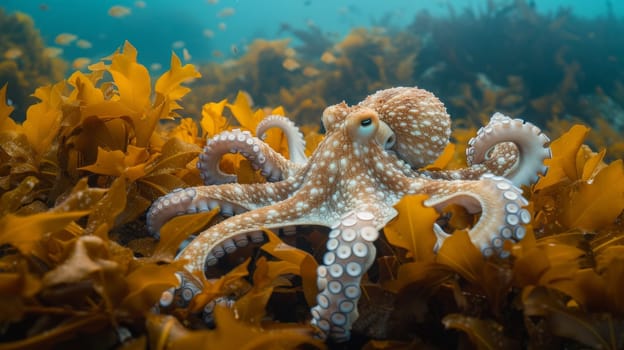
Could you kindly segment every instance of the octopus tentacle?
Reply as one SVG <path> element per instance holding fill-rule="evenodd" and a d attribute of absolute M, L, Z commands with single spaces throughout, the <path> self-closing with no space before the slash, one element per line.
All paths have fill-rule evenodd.
<path fill-rule="evenodd" d="M 510 254 L 502 248 L 505 240 L 519 241 L 527 234 L 524 226 L 531 221 L 531 215 L 527 209 L 523 208 L 529 203 L 522 195 L 522 191 L 505 178 L 488 173 L 483 175 L 480 180 L 472 181 L 449 181 L 441 182 L 437 181 L 428 183 L 423 190 L 431 196 L 423 203 L 427 206 L 434 207 L 439 211 L 450 204 L 457 204 L 467 209 L 469 213 L 481 213 L 479 220 L 468 232 L 472 242 L 482 253 L 486 257 L 496 254 L 504 258 Z M 435 250 L 439 249 L 444 241 L 448 236 L 439 226 L 435 225 L 434 230 L 438 239 L 436 243 Z"/>
<path fill-rule="evenodd" d="M 205 266 L 211 266 L 216 264 L 219 258 L 228 253 L 232 253 L 240 246 L 246 245 L 249 241 L 260 242 L 264 240 L 262 229 L 272 229 L 286 226 L 307 225 L 324 225 L 323 217 L 330 218 L 337 215 L 324 211 L 326 216 L 320 215 L 317 208 L 313 209 L 304 200 L 311 200 L 305 192 L 299 192 L 293 196 L 273 204 L 264 206 L 261 210 L 255 210 L 241 213 L 217 224 L 200 233 L 179 255 L 176 259 L 184 259 L 188 261 L 185 267 L 189 272 L 204 271 Z"/>
<path fill-rule="evenodd" d="M 469 146 L 466 151 L 468 168 L 452 170 L 428 171 L 421 172 L 432 178 L 449 180 L 460 179 L 477 179 L 482 175 L 486 173 L 507 177 L 517 186 L 526 185 L 537 181 L 538 174 L 544 174 L 547 169 L 543 161 L 551 157 L 551 152 L 548 145 L 550 140 L 539 128 L 532 124 L 519 119 L 513 119 L 500 113 L 495 113 L 487 125 L 479 129 L 477 135 L 469 141 Z"/>
<path fill-rule="evenodd" d="M 529 184 L 538 180 L 538 174 L 544 174 L 547 169 L 543 161 L 551 157 L 551 151 L 549 147 L 550 139 L 536 126 L 521 119 L 514 119 L 497 112 L 491 118 L 490 122 L 479 130 L 476 137 L 472 138 L 469 143 L 470 147 L 466 151 L 468 165 L 489 161 L 488 171 L 498 175 L 507 177 L 517 186 Z M 509 148 L 501 147 L 488 155 L 488 151 L 495 145 L 502 142 L 511 142 L 516 146 L 519 154 L 517 156 L 509 152 Z"/>
<path fill-rule="evenodd" d="M 289 160 L 298 164 L 305 164 L 307 160 L 307 156 L 305 154 L 305 140 L 303 135 L 295 124 L 290 119 L 280 115 L 269 115 L 262 120 L 258 125 L 256 131 L 257 136 L 262 139 L 266 131 L 271 128 L 276 127 L 282 130 L 288 142 Z"/>
<path fill-rule="evenodd" d="M 375 259 L 376 249 L 373 243 L 378 237 L 379 233 L 374 221 L 375 216 L 373 212 L 363 209 L 349 212 L 333 225 L 326 244 L 327 250 L 323 259 L 323 264 L 317 268 L 317 285 L 320 291 L 317 297 L 317 305 L 311 309 L 312 319 L 311 323 L 319 330 L 320 337 L 324 339 L 329 337 L 336 341 L 345 341 L 349 339 L 353 322 L 358 318 L 357 304 L 361 294 L 360 284 L 362 276 L 370 267 Z"/>
<path fill-rule="evenodd" d="M 298 170 L 300 166 L 288 160 L 257 137 L 253 137 L 249 131 L 242 131 L 238 129 L 229 131 L 225 131 L 215 136 L 208 141 L 199 157 L 197 166 L 200 171 L 200 175 L 206 185 L 230 183 L 236 182 L 237 178 L 236 175 L 225 173 L 218 167 L 222 156 L 227 153 L 240 153 L 249 160 L 254 168 L 261 169 L 261 173 L 270 181 L 278 181 L 289 176 Z"/>
<path fill-rule="evenodd" d="M 288 194 L 293 190 L 293 183 L 286 181 L 275 183 L 253 184 L 225 184 L 217 186 L 202 186 L 183 189 L 179 188 L 155 201 L 148 211 L 146 217 L 148 231 L 157 237 L 161 226 L 167 221 L 176 216 L 211 210 L 219 205 L 221 215 L 230 216 L 269 205 L 287 198 Z"/>

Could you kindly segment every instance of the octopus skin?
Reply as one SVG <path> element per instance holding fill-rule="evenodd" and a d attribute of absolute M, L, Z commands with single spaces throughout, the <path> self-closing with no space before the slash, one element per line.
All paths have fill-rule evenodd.
<path fill-rule="evenodd" d="M 216 264 L 219 258 L 253 242 L 263 242 L 262 228 L 275 229 L 287 226 L 318 225 L 330 227 L 327 250 L 317 271 L 317 305 L 311 308 L 312 323 L 318 330 L 320 337 L 341 341 L 349 339 L 351 326 L 358 316 L 357 305 L 361 292 L 361 279 L 376 258 L 375 243 L 380 230 L 398 214 L 393 207 L 403 196 L 411 194 L 428 194 L 424 204 L 439 210 L 450 204 L 459 204 L 471 213 L 481 213 L 479 220 L 468 232 L 472 242 L 485 256 L 498 255 L 505 258 L 509 254 L 503 247 L 505 240 L 520 241 L 532 216 L 524 207 L 527 203 L 518 187 L 508 179 L 499 175 L 516 174 L 519 169 L 530 175 L 519 179 L 526 181 L 543 168 L 535 162 L 518 162 L 520 158 L 535 150 L 521 143 L 531 140 L 540 142 L 538 158 L 548 156 L 547 138 L 531 125 L 498 115 L 473 141 L 474 150 L 469 155 L 474 163 L 468 169 L 450 172 L 421 172 L 422 164 L 433 161 L 445 147 L 450 133 L 450 120 L 443 105 L 431 93 L 415 88 L 396 88 L 378 92 L 357 105 L 349 106 L 343 103 L 326 108 L 322 119 L 327 135 L 309 158 L 295 162 L 282 159 L 252 136 L 243 132 L 232 132 L 225 137 L 216 136 L 209 150 L 217 149 L 217 155 L 227 151 L 244 152 L 256 161 L 259 169 L 267 161 L 276 172 L 272 182 L 253 184 L 224 183 L 177 190 L 155 201 L 147 214 L 148 228 L 155 233 L 172 216 L 208 210 L 219 206 L 222 213 L 233 216 L 205 230 L 181 251 L 177 258 L 186 262 L 185 271 L 180 274 L 180 286 L 164 294 L 160 305 L 187 306 L 201 289 L 201 284 L 194 276 L 204 273 L 206 267 Z M 436 224 L 432 229 L 437 237 L 436 248 L 449 236 Z M 482 145 L 489 146 L 494 142 L 512 142 L 509 146 L 491 146 L 491 150 L 481 150 Z M 508 133 L 500 137 L 488 136 L 500 128 Z M 485 165 L 499 164 L 492 175 Z M 217 174 L 218 168 L 211 167 L 209 174 Z M 519 130 L 524 136 L 516 137 L 513 130 Z M 283 123 L 276 119 L 274 125 Z"/>

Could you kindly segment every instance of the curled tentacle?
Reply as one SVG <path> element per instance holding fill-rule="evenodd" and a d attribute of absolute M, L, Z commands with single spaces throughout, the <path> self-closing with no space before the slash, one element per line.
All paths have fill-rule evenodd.
<path fill-rule="evenodd" d="M 200 174 L 206 185 L 230 183 L 236 182 L 237 178 L 236 175 L 224 173 L 219 167 L 220 160 L 225 153 L 240 153 L 249 160 L 254 168 L 261 169 L 261 173 L 270 181 L 277 181 L 287 177 L 295 172 L 300 166 L 288 160 L 257 137 L 253 137 L 249 131 L 242 131 L 238 129 L 230 131 L 225 131 L 215 136 L 207 142 L 197 164 Z"/>
<path fill-rule="evenodd" d="M 512 119 L 499 113 L 495 113 L 488 124 L 480 129 L 475 137 L 469 141 L 469 146 L 466 151 L 468 168 L 448 170 L 425 171 L 421 173 L 435 179 L 455 180 L 460 179 L 478 179 L 481 175 L 488 173 L 509 178 L 516 186 L 527 185 L 537 180 L 538 174 L 544 174 L 547 168 L 544 164 L 544 160 L 550 158 L 551 152 L 548 146 L 549 139 L 537 126 L 519 119 Z"/>
<path fill-rule="evenodd" d="M 336 341 L 345 341 L 349 339 L 353 322 L 358 318 L 357 304 L 361 294 L 360 284 L 362 276 L 370 267 L 375 259 L 376 249 L 373 243 L 378 237 L 379 233 L 374 221 L 375 216 L 372 211 L 362 210 L 355 210 L 344 215 L 338 222 L 333 225 L 326 244 L 327 250 L 324 256 L 323 264 L 318 267 L 317 274 L 317 285 L 320 291 L 317 297 L 317 305 L 311 309 L 312 319 L 312 325 L 318 328 L 322 338 L 331 338 Z"/>
<path fill-rule="evenodd" d="M 272 204 L 286 198 L 291 190 L 292 185 L 288 182 L 280 182 L 278 183 L 252 184 L 245 185 L 237 184 L 226 184 L 218 186 L 203 186 L 176 190 L 156 200 L 152 205 L 147 213 L 147 227 L 150 233 L 157 237 L 161 226 L 167 221 L 176 216 L 212 210 L 215 206 L 220 206 L 220 214 L 230 216 Z"/>
<path fill-rule="evenodd" d="M 435 190 L 427 189 L 431 196 L 423 204 L 440 210 L 451 204 L 457 204 L 465 208 L 470 213 L 482 212 L 479 220 L 468 232 L 472 242 L 482 253 L 486 257 L 497 254 L 501 257 L 506 257 L 510 254 L 502 248 L 505 240 L 518 241 L 525 237 L 526 231 L 524 226 L 531 221 L 531 214 L 524 207 L 529 203 L 522 195 L 521 190 L 516 187 L 507 179 L 490 174 L 485 174 L 477 181 L 435 182 Z M 441 245 L 448 236 L 436 223 L 434 230 L 437 236 L 436 251 Z"/>
<path fill-rule="evenodd" d="M 513 119 L 500 113 L 495 113 L 488 124 L 479 130 L 476 137 L 470 140 L 469 147 L 466 151 L 468 164 L 477 164 L 488 162 L 487 170 L 497 175 L 504 176 L 511 180 L 516 186 L 525 185 L 537 181 L 538 174 L 544 174 L 547 169 L 543 161 L 551 157 L 551 151 L 548 145 L 550 140 L 538 127 L 521 119 Z M 513 154 L 509 149 L 509 145 L 492 149 L 496 144 L 512 142 L 517 148 L 518 155 Z"/>
<path fill-rule="evenodd" d="M 262 139 L 266 131 L 271 128 L 276 127 L 282 130 L 287 138 L 289 154 L 289 160 L 298 164 L 305 164 L 307 160 L 307 156 L 305 154 L 305 140 L 303 135 L 293 121 L 283 116 L 277 115 L 269 115 L 262 120 L 258 125 L 256 131 L 257 136 Z"/>

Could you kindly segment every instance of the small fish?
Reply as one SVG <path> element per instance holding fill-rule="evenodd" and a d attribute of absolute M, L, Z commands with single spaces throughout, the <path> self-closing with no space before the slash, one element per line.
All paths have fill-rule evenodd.
<path fill-rule="evenodd" d="M 81 70 L 88 66 L 91 62 L 92 61 L 88 58 L 84 57 L 80 57 L 73 60 L 72 64 L 72 68 L 79 70 Z"/>
<path fill-rule="evenodd" d="M 225 55 L 222 54 L 224 53 L 219 50 L 213 50 L 212 52 L 212 56 L 216 58 L 221 58 Z"/>
<path fill-rule="evenodd" d="M 239 51 L 238 46 L 236 44 L 232 44 L 230 48 L 233 55 L 238 55 Z"/>
<path fill-rule="evenodd" d="M 223 22 L 219 22 L 221 23 L 218 23 L 218 29 L 222 31 L 225 31 L 227 29 L 227 25 Z"/>
<path fill-rule="evenodd" d="M 236 12 L 236 10 L 232 7 L 226 7 L 217 13 L 217 17 L 221 18 L 228 17 L 229 17 L 235 14 Z"/>
<path fill-rule="evenodd" d="M 78 38 L 75 34 L 67 33 L 61 33 L 55 37 L 55 43 L 59 45 L 68 45 L 70 44 Z"/>
<path fill-rule="evenodd" d="M 215 34 L 213 30 L 209 29 L 204 29 L 202 33 L 204 37 L 209 38 L 213 38 Z"/>
<path fill-rule="evenodd" d="M 13 47 L 15 48 L 11 48 L 5 51 L 4 56 L 4 58 L 9 60 L 13 60 L 17 59 L 23 55 L 23 51 L 19 48 Z"/>
<path fill-rule="evenodd" d="M 49 58 L 57 57 L 63 53 L 63 49 L 62 48 L 54 47 L 46 47 L 43 52 L 44 56 L 48 57 Z"/>
<path fill-rule="evenodd" d="M 49 10 L 49 6 L 47 4 L 43 3 L 40 3 L 42 4 L 38 4 L 40 5 L 38 6 L 41 11 L 47 11 Z"/>
<path fill-rule="evenodd" d="M 175 49 L 181 49 L 185 47 L 185 42 L 181 40 L 179 40 L 172 43 L 172 48 Z"/>
<path fill-rule="evenodd" d="M 326 64 L 331 64 L 335 63 L 337 59 L 336 58 L 334 54 L 329 51 L 325 51 L 321 56 L 321 61 Z"/>
<path fill-rule="evenodd" d="M 182 52 L 183 54 L 183 58 L 185 61 L 189 61 L 193 58 L 192 57 L 189 52 L 187 48 L 183 48 Z"/>
<path fill-rule="evenodd" d="M 131 14 L 131 9 L 127 7 L 119 5 L 116 5 L 109 8 L 108 13 L 111 17 L 121 18 Z"/>
<path fill-rule="evenodd" d="M 282 63 L 283 68 L 289 71 L 293 71 L 299 68 L 300 68 L 300 64 L 295 59 L 288 57 L 290 58 L 286 58 Z"/>
<path fill-rule="evenodd" d="M 141 0 L 137 0 L 139 1 L 135 1 L 134 6 L 137 8 L 145 8 L 146 6 L 146 2 Z"/>
<path fill-rule="evenodd" d="M 87 49 L 92 48 L 92 43 L 84 39 L 80 39 L 76 41 L 76 46 L 83 49 Z"/>
<path fill-rule="evenodd" d="M 307 77 L 313 77 L 318 76 L 321 72 L 317 68 L 310 66 L 308 66 L 303 69 L 303 75 Z"/>
<path fill-rule="evenodd" d="M 155 71 L 160 71 L 162 69 L 162 65 L 159 63 L 155 62 L 150 65 L 150 70 Z"/>
<path fill-rule="evenodd" d="M 285 49 L 284 53 L 286 57 L 292 57 L 296 56 L 296 50 L 294 48 L 290 47 L 289 47 Z"/>
<path fill-rule="evenodd" d="M 207 0 L 208 5 L 209 4 L 214 5 L 218 4 L 218 0 Z"/>

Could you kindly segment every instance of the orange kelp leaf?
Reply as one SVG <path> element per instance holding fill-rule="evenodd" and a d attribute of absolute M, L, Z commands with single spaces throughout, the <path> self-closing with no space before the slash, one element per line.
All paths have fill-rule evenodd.
<path fill-rule="evenodd" d="M 80 167 L 79 169 L 89 171 L 97 174 L 113 176 L 120 176 L 125 175 L 130 181 L 134 181 L 141 177 L 145 176 L 145 167 L 150 155 L 145 148 L 129 145 L 126 154 L 120 150 L 108 151 L 98 146 L 98 154 L 95 163 L 87 166 Z"/>
<path fill-rule="evenodd" d="M 155 88 L 156 93 L 163 95 L 170 104 L 169 109 L 170 110 L 181 108 L 175 101 L 180 99 L 190 91 L 190 88 L 180 85 L 183 83 L 192 79 L 201 77 L 201 75 L 192 64 L 187 64 L 182 66 L 179 57 L 174 53 L 172 53 L 170 64 L 170 68 L 167 72 L 163 73 L 156 83 Z"/>
<path fill-rule="evenodd" d="M 579 150 L 590 129 L 582 125 L 574 125 L 570 130 L 560 137 L 552 142 L 550 146 L 552 153 L 552 158 L 545 160 L 545 164 L 549 167 L 548 171 L 545 176 L 541 177 L 535 185 L 535 190 L 543 189 L 566 179 L 573 181 L 578 179 L 576 163 L 576 157 Z"/>
<path fill-rule="evenodd" d="M 14 107 L 7 104 L 7 99 L 6 95 L 8 84 L 9 83 L 5 83 L 1 89 L 0 87 L 0 130 L 5 131 L 14 130 L 17 128 L 17 124 L 10 118 L 10 115 L 14 109 Z"/>
<path fill-rule="evenodd" d="M 624 208 L 624 169 L 622 160 L 616 160 L 597 174 L 592 183 L 581 183 L 577 192 L 572 195 L 569 201 L 565 201 L 561 204 L 561 212 L 560 219 L 563 224 L 569 228 L 579 228 L 591 231 L 599 229 L 614 222 L 617 216 L 621 213 Z"/>
<path fill-rule="evenodd" d="M 0 198 L 0 217 L 8 213 L 11 213 L 16 211 L 30 199 L 32 195 L 32 191 L 39 182 L 37 178 L 33 176 L 28 176 L 16 187 L 9 191 L 2 194 Z"/>
<path fill-rule="evenodd" d="M 149 175 L 155 175 L 167 173 L 172 173 L 185 168 L 187 164 L 193 160 L 198 155 L 201 150 L 200 147 L 194 144 L 185 142 L 177 138 L 171 138 L 162 146 L 162 153 L 158 158 L 154 165 L 150 167 L 147 171 Z"/>
<path fill-rule="evenodd" d="M 487 319 L 483 319 L 467 316 L 460 314 L 450 314 L 443 317 L 442 322 L 446 328 L 451 328 L 463 331 L 468 335 L 470 339 L 477 349 L 485 349 L 489 350 L 500 349 L 520 349 L 519 345 L 504 335 L 503 330 L 503 326 L 493 320 Z"/>
<path fill-rule="evenodd" d="M 430 261 L 417 261 L 405 263 L 399 266 L 396 279 L 386 281 L 382 283 L 384 289 L 388 290 L 395 293 L 399 293 L 404 288 L 412 284 L 417 284 L 421 287 L 428 289 L 432 289 L 440 285 L 453 276 L 453 272 L 444 266 Z"/>
<path fill-rule="evenodd" d="M 29 254 L 33 247 L 46 233 L 57 231 L 62 229 L 73 221 L 89 213 L 89 209 L 80 211 L 54 212 L 47 212 L 24 216 L 18 216 L 11 214 L 6 215 L 0 219 L 0 245 L 10 244 L 18 249 L 24 254 Z"/>
<path fill-rule="evenodd" d="M 239 91 L 235 100 L 234 104 L 227 104 L 228 109 L 229 108 L 236 119 L 240 124 L 244 128 L 254 133 L 258 124 L 264 117 L 264 113 L 260 110 L 255 113 L 252 111 L 249 100 L 246 93 L 242 91 Z"/>
<path fill-rule="evenodd" d="M 186 143 L 195 144 L 197 140 L 199 131 L 196 122 L 191 118 L 182 118 L 179 123 L 168 135 L 168 137 L 173 138 L 177 138 Z"/>
<path fill-rule="evenodd" d="M 384 228 L 384 233 L 390 244 L 401 247 L 409 251 L 406 257 L 411 257 L 416 261 L 433 261 L 435 255 L 433 249 L 436 239 L 432 229 L 434 223 L 439 216 L 435 209 L 423 206 L 423 201 L 428 197 L 425 195 L 406 195 L 395 206 L 399 213 L 397 217 L 388 223 Z"/>
<path fill-rule="evenodd" d="M 146 176 L 140 179 L 141 188 L 140 189 L 141 193 L 149 199 L 153 200 L 170 192 L 177 188 L 181 188 L 189 186 L 183 180 L 173 174 L 162 173 L 164 174 L 151 175 Z"/>
<path fill-rule="evenodd" d="M 202 110 L 202 118 L 200 122 L 202 130 L 202 137 L 204 138 L 213 136 L 227 129 L 228 125 L 227 119 L 223 115 L 223 110 L 227 103 L 226 98 L 218 102 L 210 102 L 203 105 Z"/>
<path fill-rule="evenodd" d="M 249 275 L 248 266 L 251 259 L 249 258 L 215 281 L 213 280 L 207 280 L 203 272 L 196 273 L 193 277 L 194 277 L 203 282 L 203 290 L 192 300 L 190 309 L 193 311 L 200 311 L 207 303 L 215 298 L 215 297 L 240 293 L 241 286 L 248 286 L 248 283 L 244 279 Z"/>
<path fill-rule="evenodd" d="M 124 161 L 125 155 L 121 150 L 107 151 L 98 146 L 98 153 L 97 158 L 95 163 L 91 165 L 81 167 L 78 169 L 89 171 L 93 173 L 104 175 L 117 176 L 121 176 L 125 169 Z"/>
<path fill-rule="evenodd" d="M 126 276 L 126 280 L 129 292 L 125 297 L 121 303 L 121 307 L 139 315 L 148 312 L 159 300 L 163 292 L 167 289 L 175 286 L 179 283 L 175 275 L 179 268 L 173 265 L 160 265 L 148 264 L 139 267 Z"/>
<path fill-rule="evenodd" d="M 304 125 L 299 128 L 304 135 L 306 146 L 305 153 L 308 157 L 315 151 L 319 143 L 324 139 L 324 135 L 319 132 L 319 127 L 314 125 Z"/>
<path fill-rule="evenodd" d="M 110 316 L 105 313 L 93 313 L 85 315 L 75 316 L 63 321 L 57 326 L 53 328 L 37 334 L 29 335 L 26 339 L 10 342 L 4 342 L 0 345 L 2 350 L 44 349 L 50 348 L 55 344 L 70 337 L 75 337 L 78 332 L 87 330 L 100 329 L 110 323 Z"/>
<path fill-rule="evenodd" d="M 240 184 L 247 184 L 260 183 L 266 181 L 266 180 L 258 171 L 254 169 L 251 162 L 243 157 L 239 154 L 240 155 L 235 155 L 239 158 L 238 165 L 235 172 L 237 176 L 237 182 Z"/>
<path fill-rule="evenodd" d="M 26 118 L 23 124 L 23 131 L 35 151 L 40 155 L 48 151 L 60 128 L 62 116 L 62 92 L 65 87 L 65 82 L 60 82 L 54 85 L 37 88 L 33 96 L 39 99 L 40 102 L 30 106 L 27 111 Z"/>
<path fill-rule="evenodd" d="M 232 311 L 224 307 L 218 306 L 214 309 L 216 330 L 191 331 L 176 339 L 170 339 L 169 344 L 172 349 L 186 349 L 201 348 L 208 344 L 217 349 L 257 350 L 262 349 L 292 349 L 300 347 L 315 349 L 325 349 L 324 343 L 312 337 L 312 328 L 308 326 L 294 326 L 286 328 L 266 330 L 254 325 L 251 325 L 236 318 Z"/>
<path fill-rule="evenodd" d="M 17 263 L 17 272 L 0 272 L 0 310 L 3 310 L 0 314 L 0 322 L 12 322 L 21 320 L 24 313 L 24 303 L 35 296 L 41 289 L 41 281 L 39 276 L 30 273 L 25 263 Z"/>
<path fill-rule="evenodd" d="M 79 101 L 81 106 L 98 104 L 104 102 L 104 94 L 101 89 L 95 86 L 95 82 L 88 78 L 85 74 L 80 71 L 75 71 L 68 80 L 69 84 L 75 87 L 69 97 L 70 99 Z M 83 118 L 87 116 L 83 114 Z"/>
<path fill-rule="evenodd" d="M 128 145 L 126 153 L 124 159 L 124 167 L 125 165 L 124 174 L 130 181 L 134 181 L 146 175 L 145 169 L 150 159 L 150 154 L 146 148 L 142 147 L 137 147 L 132 145 Z M 155 158 L 156 154 L 151 156 Z"/>
<path fill-rule="evenodd" d="M 298 266 L 287 261 L 267 262 L 266 257 L 262 257 L 257 261 L 253 277 L 253 287 L 239 299 L 235 302 L 235 307 L 238 319 L 254 324 L 259 325 L 265 315 L 265 307 L 271 296 L 275 287 L 282 286 L 290 286 L 290 282 L 286 279 L 279 277 L 285 274 L 298 274 Z"/>
<path fill-rule="evenodd" d="M 575 309 L 568 308 L 562 304 L 562 300 L 557 296 L 547 289 L 542 287 L 538 287 L 525 290 L 522 297 L 525 316 L 538 316 L 543 317 L 547 320 L 548 327 L 554 335 L 574 340 L 595 349 L 618 349 L 622 347 L 624 338 L 617 336 L 624 333 L 624 321 L 620 320 L 618 321 L 614 320 L 610 314 L 601 314 L 595 315 Z"/>
<path fill-rule="evenodd" d="M 175 256 L 177 250 L 182 242 L 192 234 L 206 227 L 213 217 L 219 213 L 219 208 L 215 206 L 212 210 L 189 215 L 183 215 L 175 217 L 168 221 L 160 230 L 160 239 L 152 255 L 148 260 L 155 261 L 163 261 L 168 262 L 172 261 Z"/>
<path fill-rule="evenodd" d="M 264 230 L 269 240 L 268 242 L 261 246 L 261 249 L 281 260 L 290 262 L 298 266 L 298 271 L 294 273 L 301 275 L 304 294 L 308 305 L 315 305 L 316 296 L 318 293 L 316 282 L 316 272 L 318 265 L 313 256 L 306 252 L 286 244 L 281 241 L 281 239 L 270 230 Z"/>
<path fill-rule="evenodd" d="M 602 170 L 602 166 L 604 166 L 603 160 L 606 153 L 606 149 L 602 149 L 599 153 L 595 153 L 590 155 L 588 159 L 584 162 L 583 167 L 581 174 L 582 174 L 581 179 L 583 181 L 587 181 L 593 178 L 593 177 L 598 171 Z"/>
<path fill-rule="evenodd" d="M 466 231 L 460 230 L 455 232 L 445 240 L 437 254 L 436 261 L 441 264 L 448 266 L 459 274 L 464 278 L 472 283 L 479 281 L 484 267 L 485 261 L 480 251 L 475 247 Z"/>
<path fill-rule="evenodd" d="M 140 120 L 150 105 L 151 82 L 148 70 L 142 65 L 137 62 L 137 49 L 127 41 L 124 44 L 122 52 L 118 52 L 112 55 L 111 59 L 111 63 L 108 70 L 112 77 L 119 93 L 119 102 L 120 102 L 134 112 L 138 114 Z"/>
<path fill-rule="evenodd" d="M 88 234 L 93 234 L 98 232 L 100 237 L 104 239 L 108 238 L 107 234 L 110 229 L 114 227 L 116 217 L 126 208 L 126 181 L 124 177 L 119 177 L 115 179 L 105 195 L 93 208 L 91 213 L 89 216 L 85 232 Z"/>
<path fill-rule="evenodd" d="M 426 170 L 434 170 L 445 169 L 454 157 L 456 149 L 456 145 L 449 142 L 443 151 L 433 163 L 425 167 Z"/>
<path fill-rule="evenodd" d="M 44 286 L 51 286 L 61 284 L 68 284 L 75 283 L 90 278 L 94 273 L 109 270 L 121 272 L 118 263 L 109 259 L 104 240 L 95 236 L 82 236 L 76 240 L 70 256 L 64 262 L 45 274 L 43 281 Z"/>

